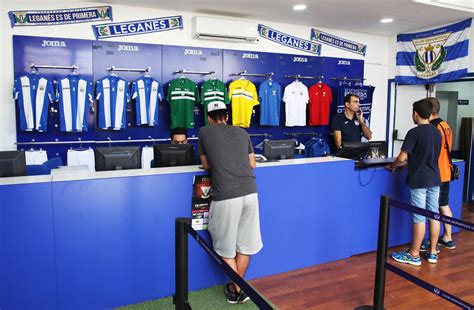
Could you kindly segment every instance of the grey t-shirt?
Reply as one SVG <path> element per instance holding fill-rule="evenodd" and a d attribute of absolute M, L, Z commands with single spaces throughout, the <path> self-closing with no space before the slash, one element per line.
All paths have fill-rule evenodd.
<path fill-rule="evenodd" d="M 250 139 L 246 131 L 238 127 L 222 124 L 203 127 L 199 130 L 199 142 L 198 147 L 199 155 L 206 155 L 211 167 L 212 180 L 213 200 L 225 200 L 244 196 L 257 192 L 256 186 L 256 182 L 253 170 L 250 166 L 249 155 L 254 152 Z"/>

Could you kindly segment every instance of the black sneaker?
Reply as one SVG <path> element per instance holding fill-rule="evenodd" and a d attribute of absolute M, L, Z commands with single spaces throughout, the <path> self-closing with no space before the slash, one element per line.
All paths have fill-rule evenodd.
<path fill-rule="evenodd" d="M 239 294 L 239 299 L 238 303 L 241 304 L 245 303 L 250 300 L 250 298 L 242 289 Z"/>
<path fill-rule="evenodd" d="M 230 291 L 227 295 L 227 302 L 231 304 L 236 304 L 240 302 L 240 294 Z"/>
<path fill-rule="evenodd" d="M 226 296 L 230 294 L 230 293 L 234 293 L 234 288 L 232 283 L 227 283 L 229 284 L 224 285 L 224 291 Z"/>

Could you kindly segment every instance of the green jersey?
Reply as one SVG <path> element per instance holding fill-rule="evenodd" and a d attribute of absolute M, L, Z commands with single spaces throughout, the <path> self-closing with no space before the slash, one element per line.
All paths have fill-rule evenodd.
<path fill-rule="evenodd" d="M 222 102 L 228 105 L 229 101 L 228 94 L 225 84 L 221 81 L 217 79 L 211 79 L 203 83 L 201 91 L 201 103 L 204 107 L 204 115 L 205 125 L 208 125 L 207 108 L 208 104 L 216 102 Z"/>
<path fill-rule="evenodd" d="M 170 104 L 171 116 L 171 128 L 181 127 L 188 128 L 194 128 L 194 110 L 195 102 L 199 100 L 199 94 L 197 84 L 185 77 L 181 77 L 172 81 L 171 81 L 168 87 L 167 100 Z"/>

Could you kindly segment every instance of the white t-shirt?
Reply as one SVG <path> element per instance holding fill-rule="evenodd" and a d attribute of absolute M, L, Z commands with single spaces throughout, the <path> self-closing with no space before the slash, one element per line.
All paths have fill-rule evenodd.
<path fill-rule="evenodd" d="M 47 152 L 43 150 L 35 150 L 31 151 L 25 151 L 26 163 L 26 165 L 41 165 L 48 160 Z"/>
<path fill-rule="evenodd" d="M 95 170 L 95 159 L 94 150 L 90 149 L 86 150 L 68 150 L 67 155 L 67 165 L 70 166 L 88 166 L 89 170 L 89 171 L 94 172 Z"/>
<path fill-rule="evenodd" d="M 308 88 L 300 81 L 294 81 L 294 82 L 285 87 L 283 99 L 285 103 L 286 121 L 285 126 L 306 126 L 306 111 L 309 98 Z"/>
<path fill-rule="evenodd" d="M 151 166 L 151 162 L 154 158 L 154 151 L 152 147 L 143 147 L 142 150 L 142 169 L 148 169 L 152 168 Z"/>

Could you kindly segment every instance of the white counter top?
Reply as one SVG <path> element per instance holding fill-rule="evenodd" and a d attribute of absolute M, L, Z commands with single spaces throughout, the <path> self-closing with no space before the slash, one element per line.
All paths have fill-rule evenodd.
<path fill-rule="evenodd" d="M 168 174 L 190 173 L 205 172 L 197 165 L 191 166 L 169 167 L 162 168 L 141 169 L 114 171 L 91 172 L 79 170 L 53 172 L 52 175 L 18 177 L 4 178 L 0 178 L 0 185 L 26 184 L 30 183 L 57 182 L 80 180 L 105 179 L 110 178 L 133 177 Z M 349 161 L 347 159 L 336 157 L 320 157 L 318 158 L 303 158 L 283 160 L 273 162 L 257 163 L 257 169 L 279 166 L 296 165 L 326 163 L 342 161 Z"/>

